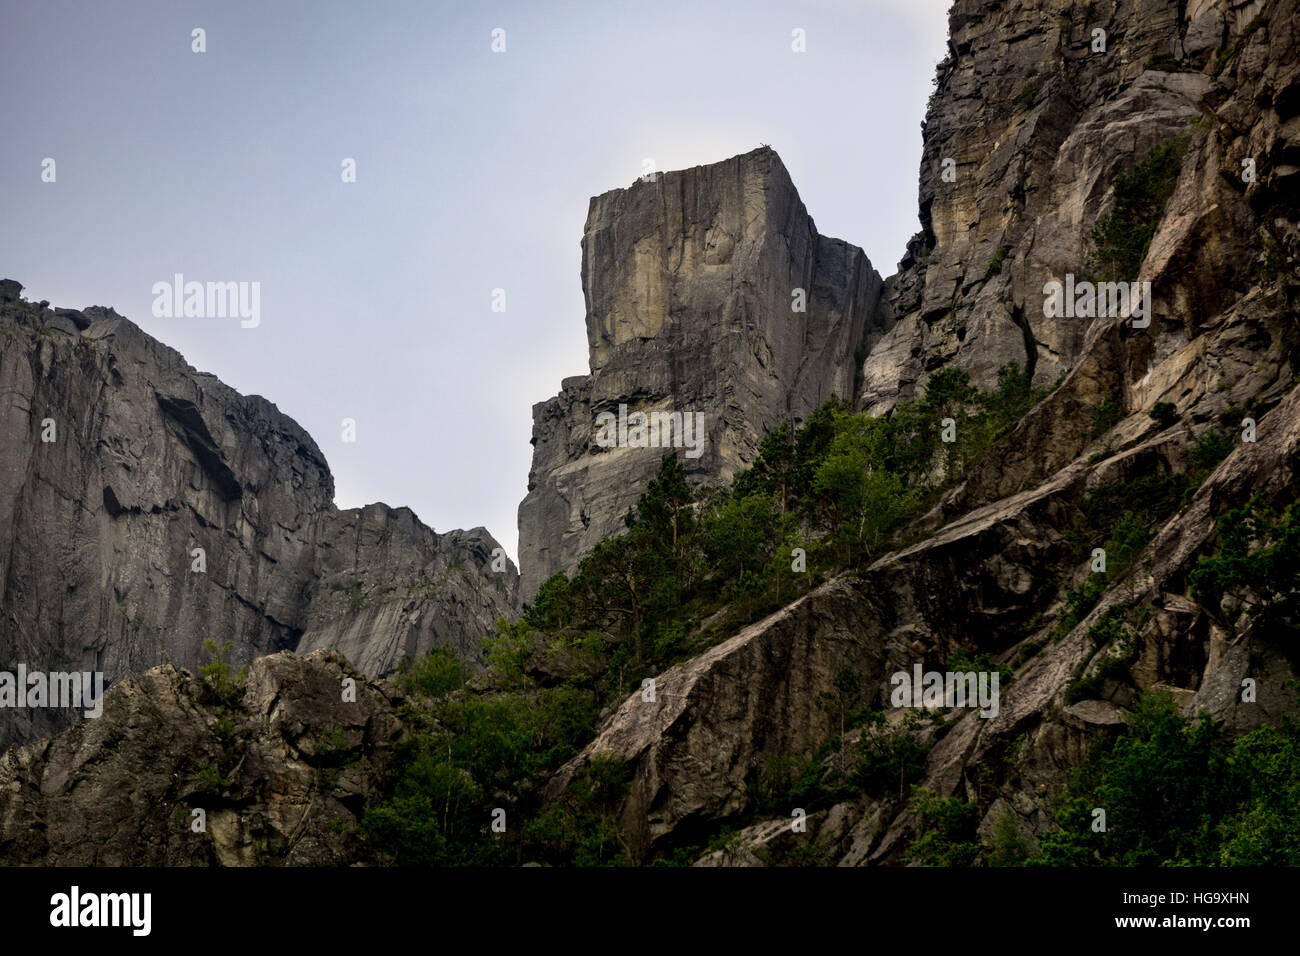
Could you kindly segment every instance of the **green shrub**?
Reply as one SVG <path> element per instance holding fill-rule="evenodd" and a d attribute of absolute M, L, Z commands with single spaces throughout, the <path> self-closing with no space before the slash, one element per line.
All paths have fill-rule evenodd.
<path fill-rule="evenodd" d="M 1207 428 L 1198 438 L 1192 450 L 1192 461 L 1197 472 L 1207 475 L 1215 469 L 1218 465 L 1233 449 L 1234 443 L 1231 437 L 1213 428 Z"/>
<path fill-rule="evenodd" d="M 917 836 L 904 855 L 905 862 L 918 862 L 923 865 L 948 867 L 972 865 L 981 847 L 975 835 L 979 817 L 977 805 L 954 798 L 939 798 L 931 791 L 923 787 L 915 787 L 910 809 L 916 821 Z"/>
<path fill-rule="evenodd" d="M 1012 867 L 1024 865 L 1033 854 L 1034 849 L 1030 841 L 1022 835 L 1017 825 L 1017 816 L 1010 806 L 1004 806 L 1003 811 L 994 819 L 990 850 L 988 860 L 990 866 L 999 867 Z"/>
<path fill-rule="evenodd" d="M 428 655 L 413 664 L 407 664 L 399 673 L 396 682 L 405 692 L 432 698 L 440 697 L 462 686 L 466 678 L 465 667 L 447 646 L 440 645 L 432 648 Z"/>
<path fill-rule="evenodd" d="M 1160 428 L 1167 428 L 1179 421 L 1179 415 L 1176 406 L 1169 402 L 1156 402 L 1149 412 L 1150 417 L 1159 424 Z"/>
<path fill-rule="evenodd" d="M 1088 435 L 1090 440 L 1098 438 L 1117 424 L 1121 416 L 1121 411 L 1117 401 L 1113 398 L 1108 397 L 1092 409 Z"/>
<path fill-rule="evenodd" d="M 1095 699 L 1099 696 L 1106 682 L 1112 679 L 1119 681 L 1125 680 L 1135 659 L 1135 655 L 1131 650 L 1118 656 L 1109 656 L 1090 674 L 1071 681 L 1066 687 L 1065 700 L 1067 705 L 1083 700 Z"/>
<path fill-rule="evenodd" d="M 1300 814 L 1300 723 L 1286 714 L 1278 727 L 1263 727 L 1233 739 L 1204 713 L 1193 719 L 1182 716 L 1168 694 L 1149 692 L 1140 698 L 1123 732 L 1111 744 L 1102 739 L 1066 789 L 1057 818 L 1059 829 L 1040 838 L 1040 854 L 1029 862 L 1036 865 L 1187 866 L 1300 866 L 1300 832 L 1294 825 Z M 1094 807 L 1106 811 L 1105 832 L 1092 830 Z"/>
<path fill-rule="evenodd" d="M 563 865 L 572 865 L 585 867 L 623 865 L 630 862 L 628 849 L 617 823 L 617 812 L 631 784 L 631 766 L 619 759 L 597 754 L 575 778 L 562 798 L 548 805 L 537 816 L 524 823 L 523 841 L 528 858 Z"/>
<path fill-rule="evenodd" d="M 1296 591 L 1300 576 L 1300 507 L 1292 503 L 1280 517 L 1271 517 L 1256 500 L 1226 512 L 1216 520 L 1217 553 L 1200 557 L 1189 578 L 1192 597 L 1216 614 L 1221 612 L 1224 597 L 1233 591 L 1251 596 L 1253 603 L 1250 614 L 1252 621 L 1265 624 L 1268 631 L 1293 631 L 1300 620 L 1300 594 Z"/>
<path fill-rule="evenodd" d="M 1167 203 L 1176 186 L 1186 141 L 1180 137 L 1157 145 L 1130 171 L 1116 176 L 1113 186 L 1114 203 L 1111 211 L 1100 219 L 1090 234 L 1089 270 L 1096 281 L 1135 281 Z"/>
<path fill-rule="evenodd" d="M 197 669 L 201 683 L 202 695 L 205 702 L 228 706 L 234 705 L 242 694 L 247 671 L 245 667 L 232 677 L 230 664 L 228 659 L 232 646 L 228 641 L 219 647 L 211 638 L 203 640 L 203 650 L 211 659 L 208 664 L 200 665 Z"/>
<path fill-rule="evenodd" d="M 198 770 L 196 775 L 198 783 L 204 788 L 211 791 L 219 792 L 231 786 L 231 781 L 227 779 L 214 767 L 209 764 L 205 763 Z"/>
<path fill-rule="evenodd" d="M 1183 72 L 1188 70 L 1179 59 L 1169 54 L 1153 54 L 1144 62 L 1144 69 L 1165 72 Z"/>
<path fill-rule="evenodd" d="M 1212 75 L 1217 77 L 1227 65 L 1232 60 L 1240 53 L 1241 47 L 1240 40 L 1218 54 L 1211 70 Z"/>
<path fill-rule="evenodd" d="M 1000 274 L 1002 268 L 1002 264 L 1009 252 L 1009 247 L 1005 246 L 999 246 L 986 264 L 986 268 L 984 274 L 984 278 L 987 279 L 996 274 Z"/>
<path fill-rule="evenodd" d="M 921 776 L 930 747 L 922 742 L 920 734 L 921 717 L 909 712 L 901 727 L 889 731 L 885 714 L 878 712 L 864 712 L 859 721 L 861 732 L 857 757 L 851 772 L 852 783 L 861 792 L 876 798 L 895 796 L 903 800 L 909 786 Z"/>
<path fill-rule="evenodd" d="M 958 648 L 949 657 L 947 664 L 947 670 L 954 672 L 997 672 L 999 676 L 999 687 L 1004 688 L 1014 680 L 1014 669 L 1009 663 L 995 662 L 990 654 L 984 652 L 973 654 L 963 648 Z"/>

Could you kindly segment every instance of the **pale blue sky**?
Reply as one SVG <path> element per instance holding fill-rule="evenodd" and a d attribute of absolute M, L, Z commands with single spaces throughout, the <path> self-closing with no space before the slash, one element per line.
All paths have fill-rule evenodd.
<path fill-rule="evenodd" d="M 516 508 L 526 489 L 532 405 L 556 393 L 562 377 L 587 372 L 579 245 L 589 197 L 634 181 L 648 156 L 663 170 L 716 162 L 767 142 L 780 153 L 821 233 L 861 244 L 882 276 L 891 274 L 917 224 L 916 187 L 921 121 L 935 66 L 945 53 L 947 0 L 479 3 L 222 0 L 218 2 L 4 2 L 0 2 L 0 191 L 7 216 L 0 238 L 0 276 L 23 281 L 27 298 L 62 306 L 111 305 L 187 358 L 245 393 L 263 394 L 313 434 L 334 471 L 340 507 L 378 501 L 408 506 L 437 530 L 484 525 L 516 554 Z M 261 324 L 245 330 L 236 319 L 153 318 L 151 286 L 179 272 L 194 280 L 261 282 Z M 357 159 L 357 183 L 341 183 L 340 162 Z M 357 419 L 357 442 L 341 442 L 341 419 Z M 194 27 L 206 29 L 207 53 L 190 52 Z M 56 159 L 57 182 L 41 183 L 43 158 Z M 506 53 L 491 53 L 491 31 L 506 29 Z M 491 311 L 492 289 L 506 288 L 506 313 Z M 807 53 L 790 51 L 794 28 L 806 30 Z"/>

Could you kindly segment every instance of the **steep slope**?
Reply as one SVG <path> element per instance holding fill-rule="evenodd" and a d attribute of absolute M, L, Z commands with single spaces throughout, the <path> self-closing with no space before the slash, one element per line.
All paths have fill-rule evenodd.
<path fill-rule="evenodd" d="M 1013 2 L 955 4 L 951 48 L 928 119 L 921 185 L 922 233 L 887 286 L 885 308 L 891 328 L 866 357 L 859 408 L 884 412 L 935 369 L 955 363 L 987 385 L 1003 361 L 1027 362 L 1040 381 L 1064 380 L 915 530 L 926 539 L 829 584 L 708 653 L 656 677 L 661 703 L 632 695 L 591 744 L 550 785 L 554 795 L 597 755 L 629 763 L 633 782 L 620 816 L 644 859 L 754 818 L 753 785 L 775 758 L 809 755 L 833 733 L 818 697 L 835 692 L 835 667 L 850 665 L 864 688 L 860 704 L 898 717 L 886 675 L 920 666 L 941 671 L 959 654 L 986 653 L 1015 672 L 996 717 L 939 709 L 952 728 L 935 735 L 919 781 L 939 795 L 973 802 L 985 837 L 1008 807 L 1018 829 L 1032 839 L 1053 827 L 1053 800 L 1096 736 L 1120 728 L 1137 693 L 1157 685 L 1173 692 L 1188 715 L 1206 711 L 1235 732 L 1273 723 L 1296 706 L 1285 684 L 1295 670 L 1285 638 L 1242 612 L 1205 608 L 1190 594 L 1189 577 L 1199 557 L 1215 551 L 1215 518 L 1253 499 L 1275 512 L 1300 497 L 1296 330 L 1300 129 L 1300 25 L 1294 4 L 1118 4 L 1093 10 L 1109 37 L 1107 60 L 1089 50 L 1090 27 L 1061 8 Z M 1169 138 L 1182 145 L 1176 182 L 1133 281 L 1151 281 L 1155 303 L 1150 327 L 1135 327 L 1127 315 L 1052 319 L 1044 308 L 1044 284 L 1067 273 L 1086 276 L 1090 232 L 1112 203 L 1111 183 Z M 1090 491 L 1133 487 L 1142 477 L 1191 473 L 1199 439 L 1226 426 L 1230 454 L 1077 621 L 1067 618 L 1066 591 L 1086 584 L 1089 570 L 1066 538 Z M 706 863 L 782 863 L 814 845 L 823 863 L 901 862 L 918 821 L 901 800 L 863 798 L 814 813 L 804 837 L 791 836 L 790 817 L 755 822 Z M 1108 616 L 1129 609 L 1126 656 L 1102 638 Z M 1017 81 L 1035 67 L 1037 94 L 1014 104 Z M 939 157 L 958 156 L 957 183 L 939 182 Z M 1255 700 L 1242 700 L 1247 678 L 1257 687 Z M 1001 246 L 1001 271 L 984 267 Z"/>
<path fill-rule="evenodd" d="M 593 545 L 621 528 L 621 519 L 657 467 L 664 450 L 654 447 L 601 447 L 597 441 L 597 417 L 602 413 L 669 411 L 703 416 L 704 440 L 700 448 L 687 450 L 685 462 L 693 480 L 724 480 L 751 462 L 761 436 L 781 421 L 800 420 L 829 397 L 851 398 L 854 386 L 854 352 L 871 328 L 883 284 L 860 248 L 818 234 L 777 154 L 765 147 L 724 162 L 666 174 L 592 199 L 584 232 L 582 272 L 591 374 L 564 380 L 560 395 L 534 407 L 534 455 L 528 493 L 519 510 L 521 581 L 525 599 L 556 570 L 570 572 Z"/>
<path fill-rule="evenodd" d="M 164 662 L 191 667 L 202 661 L 203 640 L 232 644 L 232 660 L 240 664 L 283 649 L 340 647 L 371 675 L 391 672 L 404 654 L 420 655 L 435 643 L 449 643 L 470 659 L 498 617 L 512 613 L 518 591 L 514 568 L 492 572 L 493 539 L 483 530 L 436 535 L 407 511 L 381 505 L 341 512 L 333 506 L 333 479 L 316 443 L 263 397 L 243 397 L 210 375 L 201 373 L 111 309 L 53 310 L 22 301 L 18 282 L 5 281 L 0 302 L 0 438 L 6 451 L 0 470 L 0 664 L 11 671 L 21 662 L 30 671 L 100 670 L 107 685 Z M 0 709 L 0 747 L 64 725 L 70 712 L 53 708 Z"/>
<path fill-rule="evenodd" d="M 1186 130 L 1189 119 L 1200 114 L 1220 63 L 1264 4 L 1127 0 L 1081 7 L 1066 0 L 1040 2 L 955 3 L 950 13 L 949 56 L 938 66 L 936 93 L 925 120 L 919 196 L 921 227 L 885 294 L 891 329 L 864 364 L 860 406 L 880 412 L 924 383 L 927 373 L 952 362 L 971 371 L 975 382 L 990 385 L 1000 364 L 1014 360 L 1048 384 L 1078 362 L 1088 323 L 1047 319 L 1042 310 L 1042 284 L 1070 273 L 1084 277 L 1088 234 L 1106 208 L 1106 195 L 1116 174 L 1155 145 Z M 1158 290 L 1157 312 L 1173 303 L 1159 298 Z"/>

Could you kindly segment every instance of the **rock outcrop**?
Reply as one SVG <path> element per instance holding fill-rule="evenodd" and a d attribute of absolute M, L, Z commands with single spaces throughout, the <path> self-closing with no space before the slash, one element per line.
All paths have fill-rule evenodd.
<path fill-rule="evenodd" d="M 657 706 L 635 694 L 606 721 L 599 736 L 549 786 L 555 796 L 586 762 L 599 755 L 625 761 L 633 772 L 621 819 L 643 860 L 742 824 L 725 848 L 702 855 L 699 865 L 751 865 L 810 860 L 848 865 L 902 862 L 916 826 L 903 801 L 854 800 L 808 816 L 806 838 L 792 838 L 789 818 L 755 819 L 751 784 L 771 758 L 811 755 L 833 732 L 815 701 L 834 689 L 830 659 L 849 663 L 863 682 L 863 705 L 890 711 L 885 673 L 918 664 L 942 671 L 955 653 L 985 653 L 1015 672 L 992 719 L 968 710 L 939 710 L 952 724 L 929 752 L 921 782 L 936 793 L 974 802 L 984 836 L 1008 808 L 1018 831 L 1030 840 L 1053 827 L 1053 799 L 1096 735 L 1116 731 L 1139 691 L 1159 686 L 1173 693 L 1185 714 L 1208 713 L 1235 732 L 1274 722 L 1295 710 L 1287 648 L 1242 617 L 1213 616 L 1189 595 L 1189 574 L 1213 542 L 1216 517 L 1255 498 L 1276 511 L 1300 497 L 1300 406 L 1294 312 L 1300 296 L 1300 192 L 1294 188 L 1300 150 L 1300 21 L 1294 3 L 1118 3 L 1084 24 L 1067 4 L 959 2 L 952 7 L 952 45 L 927 122 L 920 198 L 924 230 L 885 289 L 883 337 L 871 340 L 858 407 L 884 413 L 938 368 L 957 363 L 987 388 L 1001 363 L 1015 361 L 1055 388 L 911 533 L 923 540 L 826 585 L 725 643 L 656 677 Z M 1090 230 L 1108 207 L 1110 183 L 1154 145 L 1172 137 L 1183 143 L 1180 173 L 1135 280 L 1151 281 L 1156 301 L 1151 327 L 1135 328 L 1125 316 L 1051 320 L 1043 313 L 1042 286 L 1068 272 L 1084 276 Z M 1061 634 L 1065 592 L 1086 578 L 1063 537 L 1089 489 L 1139 477 L 1189 471 L 1197 438 L 1226 422 L 1234 449 L 1082 619 Z M 1104 614 L 1123 607 L 1143 608 L 1132 628 L 1133 662 L 1076 701 L 1066 693 L 1115 653 L 1091 635 Z M 1107 61 L 1089 49 L 1094 25 L 1109 35 Z M 1241 419 L 1248 415 L 1258 426 L 1256 441 L 1241 441 Z M 939 178 L 945 156 L 957 157 L 956 182 Z M 1173 406 L 1175 425 L 1150 414 L 1158 401 Z M 1256 700 L 1243 704 L 1239 690 L 1247 677 L 1259 688 Z M 1097 426 L 1096 409 L 1111 402 L 1115 418 Z"/>
<path fill-rule="evenodd" d="M 663 174 L 592 199 L 584 232 L 582 272 L 591 373 L 563 380 L 560 395 L 534 407 L 533 459 L 528 494 L 519 509 L 521 584 L 525 600 L 555 571 L 571 572 L 585 551 L 621 528 L 621 521 L 665 453 L 659 447 L 600 447 L 595 420 L 602 413 L 667 411 L 703 415 L 705 439 L 698 453 L 682 452 L 689 477 L 700 482 L 724 481 L 751 462 L 763 434 L 782 421 L 799 421 L 829 397 L 852 398 L 855 381 L 855 351 L 873 329 L 882 282 L 860 248 L 818 234 L 777 154 L 767 146 L 721 163 Z"/>
<path fill-rule="evenodd" d="M 1086 245 L 1116 173 L 1133 165 L 1150 148 L 1183 132 L 1226 91 L 1215 68 L 1265 4 L 1129 0 L 1083 8 L 1066 0 L 987 3 L 959 0 L 950 11 L 949 56 L 939 65 L 936 94 L 925 118 L 919 197 L 922 230 L 912 241 L 884 296 L 889 331 L 865 360 L 859 406 L 878 413 L 922 387 L 929 372 L 951 363 L 968 369 L 977 385 L 991 386 L 1001 365 L 1011 361 L 1033 372 L 1037 384 L 1049 384 L 1080 361 L 1088 322 L 1044 317 L 1042 288 L 1047 281 L 1086 275 Z M 1175 304 L 1175 289 L 1162 284 L 1155 289 L 1157 316 Z"/>
<path fill-rule="evenodd" d="M 372 676 L 392 673 L 404 654 L 419 655 L 436 643 L 449 643 L 468 660 L 477 659 L 480 639 L 518 604 L 514 565 L 491 560 L 498 545 L 483 529 L 437 535 L 407 510 L 378 505 L 341 512 L 333 504 L 334 483 L 322 453 L 310 436 L 266 399 L 238 394 L 106 307 L 52 310 L 21 300 L 21 286 L 9 279 L 0 291 L 0 441 L 5 449 L 0 478 L 0 669 L 102 671 L 108 685 L 162 663 L 191 668 L 203 661 L 203 641 L 229 644 L 236 665 L 285 649 L 340 648 Z M 0 747 L 59 729 L 67 720 L 64 710 L 0 709 Z"/>
<path fill-rule="evenodd" d="M 106 693 L 102 717 L 81 722 L 56 738 L 13 748 L 0 757 L 0 861 L 7 865 L 108 866 L 254 865 L 273 861 L 287 865 L 346 865 L 357 859 L 357 821 L 405 732 L 393 709 L 401 700 L 391 685 L 370 683 L 337 652 L 318 652 L 305 656 L 284 652 L 257 659 L 229 700 L 212 700 L 210 689 L 188 671 L 164 665 L 121 682 Z M 353 700 L 344 699 L 346 680 L 356 688 Z"/>

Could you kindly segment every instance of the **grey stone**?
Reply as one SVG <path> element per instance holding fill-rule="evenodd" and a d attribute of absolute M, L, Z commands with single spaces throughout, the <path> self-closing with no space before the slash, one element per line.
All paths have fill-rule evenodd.
<path fill-rule="evenodd" d="M 391 674 L 405 655 L 419 656 L 437 642 L 477 665 L 482 641 L 517 605 L 517 574 L 510 562 L 500 574 L 491 570 L 492 551 L 499 546 L 484 529 L 435 535 L 408 510 L 378 505 L 342 513 L 333 506 L 334 483 L 323 454 L 309 435 L 265 398 L 240 395 L 213 376 L 195 372 L 180 356 L 110 309 L 90 306 L 75 319 L 9 298 L 0 308 L 4 345 L 0 358 L 0 438 L 7 452 L 0 462 L 0 563 L 4 613 L 0 620 L 0 669 L 98 670 L 110 685 L 162 663 L 192 668 L 205 661 L 204 640 L 230 645 L 235 666 L 283 649 L 339 648 L 369 675 Z M 69 719 L 63 710 L 0 709 L 0 746 L 56 731 Z M 54 421 L 56 441 L 41 441 L 46 418 Z M 195 549 L 202 549 L 206 569 L 195 572 Z M 70 336 L 41 334 L 55 324 Z"/>
<path fill-rule="evenodd" d="M 875 320 L 883 283 L 859 248 L 818 234 L 777 154 L 767 146 L 720 163 L 673 172 L 592 199 L 582 242 L 590 375 L 563 380 L 560 395 L 534 406 L 533 456 L 528 495 L 519 508 L 521 580 L 525 599 L 555 571 L 572 572 L 583 553 L 617 530 L 665 453 L 661 448 L 600 448 L 595 441 L 595 416 L 602 412 L 666 410 L 703 414 L 708 439 L 699 457 L 683 457 L 689 477 L 696 482 L 721 482 L 751 463 L 762 435 L 782 421 L 799 421 L 829 397 L 852 398 L 855 376 L 854 353 Z M 807 311 L 793 311 L 795 289 L 804 291 Z"/>

